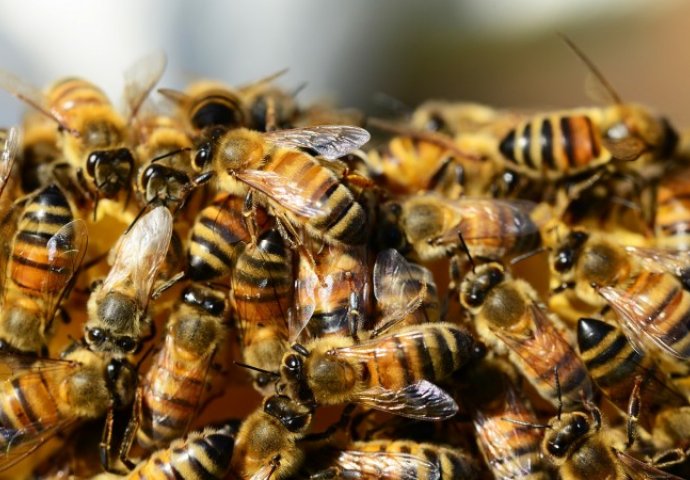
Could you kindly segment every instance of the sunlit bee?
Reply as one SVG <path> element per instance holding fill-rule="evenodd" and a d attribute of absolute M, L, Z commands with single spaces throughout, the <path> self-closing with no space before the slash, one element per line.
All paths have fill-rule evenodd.
<path fill-rule="evenodd" d="M 292 252 L 288 249 L 279 233 L 275 230 L 269 230 L 259 238 L 256 244 L 250 243 L 238 257 L 231 276 L 231 300 L 233 309 L 240 331 L 243 360 L 248 364 L 267 371 L 276 371 L 279 367 L 284 353 L 288 347 L 289 330 L 292 305 L 294 301 L 294 280 L 292 264 Z M 269 393 L 274 386 L 269 383 L 276 378 L 268 374 L 252 370 L 255 387 L 262 393 Z"/>
<path fill-rule="evenodd" d="M 136 437 L 140 446 L 147 450 L 166 447 L 172 440 L 185 434 L 200 410 L 204 394 L 208 389 L 211 379 L 211 369 L 214 357 L 225 338 L 228 313 L 227 301 L 224 294 L 198 284 L 186 288 L 168 323 L 162 349 L 157 353 L 140 385 L 135 403 L 135 415 L 132 426 L 136 426 Z"/>
<path fill-rule="evenodd" d="M 119 240 L 114 249 L 114 260 L 107 276 L 92 292 L 87 303 L 88 319 L 84 327 L 86 341 L 91 349 L 100 352 L 109 352 L 119 355 L 133 353 L 138 349 L 143 338 L 150 333 L 151 320 L 147 312 L 148 305 L 157 273 L 166 257 L 172 234 L 173 219 L 169 210 L 160 205 L 143 216 Z"/>
<path fill-rule="evenodd" d="M 302 230 L 309 236 L 331 243 L 341 243 L 351 245 L 361 244 L 365 241 L 366 223 L 365 211 L 339 177 L 319 159 L 299 149 L 313 150 L 325 160 L 334 160 L 358 148 L 369 140 L 369 133 L 359 127 L 337 126 L 319 126 L 309 128 L 285 130 L 263 133 L 242 129 L 228 131 L 216 141 L 207 142 L 199 147 L 194 162 L 198 170 L 210 169 L 217 177 L 220 189 L 243 198 L 249 193 L 258 204 L 267 207 L 274 216 L 282 222 L 283 228 L 291 231 L 296 243 L 301 243 L 300 234 Z"/>
<path fill-rule="evenodd" d="M 16 225 L 10 220 L 5 229 L 9 241 L 3 249 L 2 306 L 0 313 L 0 344 L 3 349 L 27 353 L 45 353 L 47 346 L 46 331 L 50 325 L 61 302 L 70 289 L 86 252 L 88 240 L 86 225 L 82 220 L 75 220 L 70 206 L 62 191 L 54 185 L 49 185 L 31 196 L 14 209 L 20 210 Z M 16 227 L 14 235 L 6 231 Z"/>
<path fill-rule="evenodd" d="M 479 467 L 469 454 L 461 450 L 439 445 L 409 441 L 378 440 L 365 442 L 354 442 L 346 446 L 342 451 L 335 453 L 330 466 L 310 477 L 316 480 L 326 479 L 369 478 L 417 480 L 442 480 L 465 479 L 469 480 L 481 478 Z"/>
<path fill-rule="evenodd" d="M 68 432 L 80 422 L 103 417 L 110 408 L 127 406 L 131 401 L 134 394 L 136 376 L 133 367 L 115 359 L 109 360 L 80 346 L 75 345 L 66 352 L 63 359 L 35 359 L 7 354 L 0 356 L 2 379 L 0 386 L 0 422 L 3 433 L 1 439 L 0 471 L 17 463 L 55 435 Z"/>
<path fill-rule="evenodd" d="M 212 203 L 199 212 L 191 229 L 188 247 L 188 270 L 187 275 L 194 281 L 212 281 L 220 279 L 229 275 L 239 253 L 250 240 L 250 235 L 247 223 L 248 219 L 243 213 L 245 205 L 244 198 L 226 194 L 219 194 Z M 266 212 L 261 208 L 255 208 L 253 217 L 250 221 L 255 222 L 261 234 L 269 222 Z"/>
<path fill-rule="evenodd" d="M 622 411 L 627 411 L 630 397 L 638 378 L 642 380 L 639 385 L 641 402 L 644 407 L 640 417 L 646 427 L 650 424 L 648 416 L 660 408 L 677 407 L 686 403 L 685 398 L 670 386 L 670 381 L 655 362 L 651 356 L 636 352 L 621 331 L 614 326 L 599 320 L 588 318 L 581 318 L 578 323 L 578 343 L 581 356 L 592 379 L 610 400 Z"/>
<path fill-rule="evenodd" d="M 474 257 L 496 259 L 523 254 L 536 250 L 540 246 L 541 239 L 537 225 L 528 215 L 534 204 L 527 202 L 472 198 L 464 198 L 452 201 L 433 194 L 406 197 L 401 201 L 388 202 L 381 207 L 382 225 L 377 234 L 380 246 L 394 248 L 404 254 L 412 253 L 421 260 L 426 261 L 448 257 L 461 251 L 460 234 Z"/>
<path fill-rule="evenodd" d="M 341 246 L 325 246 L 311 253 L 311 258 L 305 254 L 300 254 L 296 287 L 296 323 L 303 328 L 309 338 L 319 338 L 329 336 L 352 336 L 362 329 L 363 325 L 367 299 L 367 285 L 368 269 L 364 257 L 365 253 L 362 247 Z"/>
<path fill-rule="evenodd" d="M 124 116 L 117 111 L 102 90 L 87 80 L 72 77 L 59 80 L 43 92 L 27 84 L 7 72 L 0 72 L 0 87 L 11 93 L 53 121 L 60 131 L 59 144 L 64 164 L 72 169 L 81 187 L 95 197 L 113 197 L 129 188 L 129 182 L 134 170 L 134 159 L 128 136 L 126 118 L 132 118 L 164 71 L 166 60 L 161 52 L 141 59 L 125 72 L 125 98 L 128 110 Z"/>
<path fill-rule="evenodd" d="M 342 404 L 352 402 L 359 403 L 395 414 L 425 420 L 441 419 L 453 416 L 457 411 L 457 406 L 450 396 L 433 383 L 443 380 L 469 361 L 483 354 L 470 334 L 463 329 L 447 323 L 436 323 L 402 328 L 391 334 L 380 336 L 358 343 L 351 337 L 328 337 L 315 339 L 304 346 L 296 346 L 283 358 L 279 391 L 284 391 L 293 399 L 312 406 Z"/>
<path fill-rule="evenodd" d="M 542 397 L 556 405 L 559 391 L 554 372 L 556 366 L 560 377 L 560 389 L 567 403 L 572 404 L 591 397 L 592 387 L 585 366 L 563 334 L 537 303 L 539 299 L 537 294 L 527 282 L 512 278 L 499 263 L 490 263 L 479 266 L 462 280 L 460 288 L 460 302 L 473 316 L 475 327 L 482 340 L 490 345 L 499 352 L 505 352 L 529 382 L 535 387 Z"/>

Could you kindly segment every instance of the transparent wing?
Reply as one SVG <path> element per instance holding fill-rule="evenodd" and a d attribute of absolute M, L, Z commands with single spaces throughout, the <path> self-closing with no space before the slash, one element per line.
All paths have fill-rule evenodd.
<path fill-rule="evenodd" d="M 281 130 L 263 134 L 266 140 L 278 146 L 289 148 L 300 148 L 312 150 L 327 159 L 337 159 L 359 148 L 370 140 L 370 135 L 364 128 L 349 126 L 315 126 L 313 127 Z"/>
<path fill-rule="evenodd" d="M 166 256 L 172 234 L 173 217 L 167 207 L 159 206 L 140 218 L 129 231 L 120 238 L 116 246 L 116 252 L 112 267 L 102 286 L 105 292 L 123 285 L 135 285 L 137 304 L 145 308 L 148 302 L 155 277 Z"/>
<path fill-rule="evenodd" d="M 334 465 L 338 474 L 327 478 L 347 480 L 415 480 L 419 479 L 440 480 L 440 472 L 438 466 L 425 459 L 410 454 L 397 452 L 371 452 L 351 450 L 346 450 L 339 453 Z"/>
<path fill-rule="evenodd" d="M 454 416 L 459 410 L 458 406 L 452 397 L 438 386 L 425 380 L 416 383 L 397 390 L 391 390 L 380 387 L 374 387 L 358 393 L 354 398 L 353 401 L 393 414 L 415 419 L 432 421 L 448 419 Z"/>
<path fill-rule="evenodd" d="M 270 199 L 278 205 L 291 211 L 298 215 L 309 218 L 324 215 L 328 213 L 326 205 L 319 201 L 313 201 L 296 182 L 272 171 L 250 170 L 244 170 L 235 174 L 237 178 L 251 187 L 264 194 Z"/>
<path fill-rule="evenodd" d="M 46 245 L 47 258 L 45 263 L 52 272 L 60 273 L 62 284 L 56 287 L 54 277 L 47 275 L 42 279 L 40 287 L 42 309 L 44 318 L 50 321 L 53 317 L 64 295 L 71 289 L 86 252 L 88 244 L 88 236 L 86 223 L 82 219 L 77 219 L 61 227 L 48 241 Z"/>
<path fill-rule="evenodd" d="M 0 381 L 7 381 L 12 378 L 20 375 L 26 379 L 36 375 L 37 381 L 41 381 L 38 376 L 49 371 L 54 377 L 60 377 L 68 375 L 72 373 L 79 368 L 79 364 L 75 362 L 61 359 L 39 358 L 32 355 L 26 355 L 10 353 L 0 353 Z"/>
<path fill-rule="evenodd" d="M 237 89 L 243 94 L 248 94 L 255 90 L 259 90 L 269 84 L 273 82 L 284 75 L 288 73 L 289 68 L 285 68 L 280 70 L 247 84 L 242 85 Z"/>
<path fill-rule="evenodd" d="M 280 461 L 279 458 L 271 461 L 272 462 L 267 463 L 257 470 L 250 478 L 250 480 L 269 480 L 280 465 Z"/>
<path fill-rule="evenodd" d="M 124 113 L 126 118 L 131 119 L 135 117 L 142 105 L 162 76 L 165 70 L 167 63 L 167 58 L 164 52 L 158 51 L 141 58 L 137 61 L 125 71 L 124 75 L 125 83 L 124 94 L 125 108 Z"/>
<path fill-rule="evenodd" d="M 435 284 L 432 273 L 423 266 L 409 262 L 399 253 L 392 248 L 378 253 L 373 272 L 373 281 L 374 295 L 381 310 L 382 315 L 374 329 L 386 328 L 403 320 L 421 307 L 430 288 L 435 291 Z"/>
<path fill-rule="evenodd" d="M 14 166 L 14 162 L 21 145 L 21 137 L 20 130 L 15 127 L 8 129 L 2 151 L 0 155 L 0 196 L 7 183 L 13 167 Z"/>
<path fill-rule="evenodd" d="M 683 480 L 681 477 L 665 472 L 649 464 L 635 458 L 623 451 L 613 448 L 612 450 L 620 462 L 626 472 L 632 480 Z"/>
<path fill-rule="evenodd" d="M 319 295 L 323 293 L 327 295 L 334 285 L 328 284 L 323 286 L 316 271 L 312 262 L 308 259 L 300 257 L 298 274 L 295 283 L 295 293 L 297 301 L 293 320 L 289 326 L 289 339 L 291 343 L 298 339 L 302 333 L 315 312 L 317 299 Z"/>
<path fill-rule="evenodd" d="M 8 443 L 0 452 L 0 471 L 3 471 L 15 465 L 24 459 L 51 438 L 59 433 L 68 431 L 71 427 L 76 422 L 75 418 L 66 419 L 48 418 L 41 418 L 40 422 L 27 425 L 20 429 L 16 429 L 0 426 L 0 434 Z"/>
<path fill-rule="evenodd" d="M 157 92 L 175 105 L 181 105 L 184 103 L 189 101 L 190 97 L 185 93 L 174 89 L 166 88 L 158 88 Z"/>
<path fill-rule="evenodd" d="M 669 322 L 668 315 L 674 313 L 675 309 L 669 310 L 662 305 L 663 298 L 654 297 L 654 292 L 644 292 L 632 295 L 625 290 L 609 286 L 597 288 L 598 293 L 607 301 L 618 315 L 620 325 L 629 341 L 638 353 L 645 353 L 644 341 L 648 341 L 668 354 L 679 359 L 686 359 L 690 357 L 687 353 L 679 351 L 672 345 L 690 335 L 688 330 L 690 326 L 685 322 L 676 326 L 666 325 L 667 329 L 662 328 Z M 648 273 L 650 285 L 654 283 L 654 277 L 660 277 L 667 274 L 663 273 Z"/>
<path fill-rule="evenodd" d="M 624 249 L 639 260 L 646 271 L 667 272 L 679 277 L 683 276 L 690 267 L 690 251 L 675 251 L 658 248 L 627 246 Z"/>

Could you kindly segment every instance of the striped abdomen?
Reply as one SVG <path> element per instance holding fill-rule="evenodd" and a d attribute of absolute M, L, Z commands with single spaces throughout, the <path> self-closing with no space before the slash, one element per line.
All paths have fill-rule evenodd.
<path fill-rule="evenodd" d="M 83 79 L 77 78 L 65 78 L 52 86 L 46 93 L 47 98 L 52 110 L 56 111 L 61 118 L 68 116 L 74 111 L 79 111 L 82 107 L 99 106 L 106 106 L 112 108 L 110 101 L 103 91 L 91 83 Z"/>
<path fill-rule="evenodd" d="M 309 205 L 320 205 L 324 212 L 306 219 L 306 227 L 314 232 L 316 237 L 320 237 L 329 242 L 338 242 L 350 245 L 357 245 L 365 242 L 366 214 L 361 205 L 357 203 L 351 191 L 340 182 L 333 172 L 321 165 L 309 155 L 298 151 L 286 150 L 280 150 L 271 156 L 268 162 L 263 168 L 267 171 L 272 171 L 283 178 L 290 179 Z M 304 221 L 297 218 L 293 220 L 298 227 L 304 225 Z"/>
<path fill-rule="evenodd" d="M 397 390 L 424 380 L 435 383 L 447 377 L 468 362 L 474 355 L 475 341 L 467 331 L 448 323 L 439 323 L 407 327 L 391 335 L 380 337 L 352 348 L 366 353 L 369 358 L 363 365 L 363 381 L 366 387 L 382 387 L 392 390 Z"/>
<path fill-rule="evenodd" d="M 194 281 L 208 281 L 220 278 L 229 274 L 243 242 L 248 242 L 250 237 L 246 223 L 246 219 L 243 215 L 244 199 L 235 196 L 219 195 L 212 204 L 202 210 L 197 217 L 191 231 L 188 258 L 189 277 Z M 263 209 L 257 209 L 255 220 L 261 229 L 268 222 Z"/>
<path fill-rule="evenodd" d="M 200 432 L 193 432 L 187 438 L 174 441 L 168 449 L 156 451 L 125 478 L 135 480 L 165 479 L 174 480 L 221 480 L 225 478 L 229 470 L 234 444 L 234 438 L 229 429 L 225 428 L 218 430 L 207 428 Z"/>
<path fill-rule="evenodd" d="M 636 352 L 623 334 L 618 328 L 596 319 L 583 318 L 578 321 L 578 343 L 581 355 L 591 377 L 608 398 L 622 411 L 627 411 L 628 403 L 638 376 L 641 382 L 640 390 L 643 412 L 649 412 L 659 405 L 666 407 L 680 406 L 685 403 L 683 397 L 670 388 L 652 358 L 648 355 Z"/>
<path fill-rule="evenodd" d="M 510 131 L 500 144 L 499 149 L 503 156 L 521 168 L 552 179 L 557 179 L 577 174 L 607 163 L 611 158 L 610 153 L 602 148 L 600 134 L 596 129 L 590 117 L 586 115 L 554 115 L 538 116 Z"/>
<path fill-rule="evenodd" d="M 19 219 L 17 230 L 14 236 L 8 266 L 9 277 L 14 285 L 20 289 L 24 295 L 35 296 L 55 294 L 65 287 L 74 271 L 67 263 L 73 260 L 70 256 L 52 258 L 47 243 L 61 228 L 73 220 L 73 216 L 69 204 L 60 189 L 53 184 L 43 189 L 30 199 Z"/>
<path fill-rule="evenodd" d="M 658 247 L 681 251 L 690 250 L 690 169 L 686 169 L 680 172 L 676 172 L 661 180 L 658 186 L 656 204 L 655 223 L 656 243 Z"/>
<path fill-rule="evenodd" d="M 469 480 L 479 478 L 480 469 L 470 455 L 458 449 L 426 443 L 419 443 L 411 441 L 383 441 L 353 442 L 343 453 L 337 461 L 341 466 L 357 471 L 357 462 L 367 462 L 378 463 L 383 471 L 385 467 L 385 474 L 381 470 L 380 479 L 396 478 L 403 480 L 431 480 L 435 478 L 446 480 L 465 479 Z M 401 454 L 413 456 L 425 461 L 417 464 L 410 462 L 386 462 L 385 455 L 375 456 L 359 455 L 353 456 L 347 452 L 363 452 L 377 454 Z M 434 468 L 428 468 L 428 464 L 433 465 L 438 471 L 441 477 L 435 477 Z M 360 470 L 369 471 L 371 467 L 360 465 Z"/>
<path fill-rule="evenodd" d="M 171 441 L 183 435 L 196 415 L 203 394 L 207 387 L 206 374 L 211 363 L 213 350 L 208 351 L 200 357 L 193 352 L 186 351 L 176 344 L 174 336 L 167 334 L 163 349 L 157 354 L 145 377 L 142 390 L 140 424 L 136 434 L 140 445 L 148 450 L 167 445 Z"/>

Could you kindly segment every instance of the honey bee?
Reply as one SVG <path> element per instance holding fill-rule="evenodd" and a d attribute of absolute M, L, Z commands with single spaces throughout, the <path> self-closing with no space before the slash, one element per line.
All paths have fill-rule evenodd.
<path fill-rule="evenodd" d="M 266 395 L 274 376 L 261 371 L 274 371 L 279 368 L 284 352 L 288 349 L 288 345 L 291 311 L 294 293 L 294 282 L 291 251 L 287 248 L 280 234 L 275 230 L 270 230 L 258 238 L 256 245 L 251 242 L 239 256 L 231 276 L 231 300 L 240 331 L 243 361 L 258 369 L 252 371 L 255 388 Z"/>
<path fill-rule="evenodd" d="M 242 100 L 249 113 L 249 128 L 263 132 L 281 129 L 293 128 L 295 122 L 300 114 L 299 108 L 295 99 L 295 94 L 276 86 L 272 81 L 288 71 L 282 70 L 239 89 Z"/>
<path fill-rule="evenodd" d="M 232 470 L 240 479 L 265 480 L 272 478 L 279 480 L 289 477 L 298 471 L 304 460 L 304 450 L 296 443 L 304 438 L 311 424 L 312 415 L 310 410 L 292 401 L 288 397 L 275 395 L 266 398 L 261 407 L 248 416 L 242 424 L 237 435 L 232 460 Z"/>
<path fill-rule="evenodd" d="M 600 320 L 589 318 L 581 318 L 578 323 L 578 344 L 581 355 L 592 379 L 606 396 L 622 411 L 626 410 L 638 376 L 641 380 L 638 385 L 641 402 L 644 406 L 640 420 L 646 426 L 650 426 L 649 416 L 660 408 L 678 407 L 686 403 L 685 398 L 671 387 L 668 379 L 650 355 L 636 352 L 619 329 Z"/>
<path fill-rule="evenodd" d="M 246 222 L 247 218 L 243 214 L 245 207 L 244 199 L 238 196 L 222 193 L 217 195 L 212 203 L 199 212 L 195 220 L 190 233 L 188 252 L 188 268 L 186 275 L 193 281 L 212 281 L 220 279 L 230 274 L 239 253 L 244 245 L 250 241 L 250 232 Z M 264 209 L 257 206 L 254 211 L 253 219 L 259 234 L 263 233 L 269 224 L 269 219 Z"/>
<path fill-rule="evenodd" d="M 216 142 L 209 143 L 199 148 L 194 160 L 195 167 L 200 170 L 210 167 L 218 178 L 220 188 L 228 193 L 244 197 L 248 194 L 257 200 L 259 205 L 266 206 L 281 224 L 283 229 L 293 230 L 291 237 L 300 237 L 294 230 L 303 228 L 309 236 L 331 243 L 337 242 L 352 245 L 364 243 L 367 223 L 365 212 L 352 193 L 337 177 L 335 173 L 314 157 L 298 148 L 306 148 L 315 151 L 326 160 L 333 160 L 358 148 L 369 140 L 368 131 L 357 127 L 337 126 L 318 126 L 313 128 L 294 129 L 263 133 L 242 129 L 228 131 Z"/>
<path fill-rule="evenodd" d="M 5 274 L 1 276 L 2 308 L 0 315 L 0 346 L 1 350 L 35 354 L 47 352 L 46 333 L 61 302 L 70 289 L 86 252 L 88 240 L 86 225 L 81 219 L 74 219 L 69 203 L 60 189 L 54 185 L 49 185 L 18 204 L 24 206 L 15 225 L 9 220 L 7 227 L 17 227 L 9 242 L 4 248 L 3 258 Z"/>
<path fill-rule="evenodd" d="M 612 105 L 604 108 L 586 108 L 536 115 L 511 129 L 500 142 L 499 149 L 510 168 L 527 175 L 555 180 L 570 178 L 583 174 L 590 174 L 603 168 L 612 166 L 640 172 L 642 168 L 672 155 L 678 142 L 678 135 L 665 118 L 657 118 L 646 108 L 639 105 L 624 103 L 597 68 L 572 41 L 563 37 L 567 44 L 592 72 Z"/>
<path fill-rule="evenodd" d="M 0 86 L 54 122 L 59 129 L 59 142 L 62 160 L 53 164 L 54 168 L 68 167 L 73 171 L 82 188 L 97 199 L 102 196 L 108 198 L 115 197 L 120 191 L 127 190 L 134 166 L 134 159 L 129 143 L 126 120 L 116 110 L 101 89 L 86 80 L 72 77 L 63 79 L 55 83 L 44 92 L 29 85 L 8 72 L 0 72 Z M 141 59 L 125 72 L 125 97 L 129 108 L 128 117 L 133 116 L 162 74 L 167 60 L 161 52 Z"/>
<path fill-rule="evenodd" d="M 452 202 L 434 194 L 423 194 L 384 204 L 381 208 L 382 226 L 378 229 L 380 246 L 393 248 L 406 255 L 412 253 L 422 261 L 445 258 L 461 251 L 461 235 L 473 257 L 498 259 L 534 251 L 541 245 L 541 239 L 538 226 L 527 213 L 535 206 L 530 202 L 524 202 L 466 197 Z"/>
<path fill-rule="evenodd" d="M 158 206 L 140 218 L 127 233 L 122 236 L 113 250 L 114 258 L 111 269 L 106 278 L 92 292 L 87 303 L 88 319 L 84 327 L 86 341 L 90 348 L 99 352 L 109 352 L 119 355 L 129 354 L 138 350 L 141 341 L 151 327 L 151 320 L 147 313 L 147 307 L 156 275 L 165 258 L 172 235 L 172 215 L 166 207 Z"/>
<path fill-rule="evenodd" d="M 22 123 L 23 140 L 21 149 L 20 166 L 21 185 L 24 192 L 32 192 L 53 182 L 53 164 L 60 161 L 62 154 L 59 145 L 59 133 L 55 126 L 54 122 L 37 112 L 29 111 L 25 116 Z"/>
<path fill-rule="evenodd" d="M 475 461 L 464 451 L 441 445 L 408 441 L 377 440 L 365 442 L 353 442 L 343 450 L 334 452 L 330 461 L 330 466 L 310 476 L 312 480 L 359 478 L 403 478 L 411 480 L 429 480 L 476 479 L 480 478 L 480 471 Z"/>
<path fill-rule="evenodd" d="M 140 446 L 147 450 L 165 447 L 173 440 L 184 435 L 200 410 L 202 398 L 210 380 L 210 371 L 214 357 L 225 339 L 227 308 L 225 295 L 209 288 L 194 284 L 185 289 L 177 307 L 171 316 L 162 348 L 156 355 L 137 391 L 134 414 L 122 450 L 123 455 L 129 451 L 135 435 Z"/>
<path fill-rule="evenodd" d="M 2 375 L 0 402 L 3 435 L 1 440 L 0 470 L 5 470 L 29 455 L 46 441 L 61 432 L 67 432 L 81 422 L 102 417 L 111 409 L 124 407 L 132 402 L 136 375 L 132 366 L 117 359 L 108 360 L 74 343 L 63 355 L 62 359 L 39 359 L 7 354 L 0 356 Z"/>
<path fill-rule="evenodd" d="M 592 387 L 584 364 L 570 345 L 564 335 L 538 304 L 538 295 L 526 281 L 512 278 L 499 263 L 487 263 L 476 267 L 462 281 L 460 288 L 460 303 L 473 315 L 475 327 L 481 339 L 491 345 L 499 353 L 507 353 L 511 361 L 543 397 L 555 405 L 560 392 L 552 370 L 557 365 L 562 378 L 563 393 L 569 404 L 580 402 L 584 398 L 591 398 Z"/>
<path fill-rule="evenodd" d="M 115 480 L 120 479 L 141 480 L 152 478 L 174 478 L 182 480 L 221 480 L 225 479 L 230 469 L 230 459 L 232 458 L 235 438 L 234 433 L 230 427 L 215 428 L 207 427 L 200 431 L 192 432 L 185 437 L 173 441 L 169 447 L 156 451 L 148 458 L 140 462 L 132 471 L 125 475 L 119 475 L 111 473 L 105 473 L 95 476 L 92 480 Z"/>
<path fill-rule="evenodd" d="M 389 335 L 376 337 L 358 344 L 352 337 L 332 337 L 318 338 L 304 345 L 293 345 L 293 351 L 286 353 L 282 361 L 278 391 L 287 393 L 290 398 L 313 407 L 319 405 L 333 405 L 353 402 L 395 414 L 423 420 L 445 419 L 453 416 L 457 411 L 457 404 L 448 394 L 433 383 L 444 379 L 469 361 L 484 354 L 467 331 L 449 323 L 438 323 L 402 328 Z"/>
<path fill-rule="evenodd" d="M 690 195 L 690 169 L 685 168 L 662 178 L 657 186 L 655 205 L 655 219 L 654 223 L 655 235 L 655 245 L 661 248 L 677 251 L 690 251 L 690 205 L 688 199 Z"/>
<path fill-rule="evenodd" d="M 304 254 L 299 255 L 298 275 L 295 282 L 296 298 L 295 316 L 298 330 L 296 337 L 300 335 L 303 327 L 309 338 L 320 338 L 328 336 L 354 336 L 365 327 L 363 323 L 367 299 L 367 281 L 368 271 L 362 247 L 328 245 L 311 253 L 311 259 Z"/>

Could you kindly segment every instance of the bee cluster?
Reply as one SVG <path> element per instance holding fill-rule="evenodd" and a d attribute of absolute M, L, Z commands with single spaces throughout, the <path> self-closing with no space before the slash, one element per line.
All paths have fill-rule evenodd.
<path fill-rule="evenodd" d="M 125 72 L 125 112 L 119 112 L 97 86 L 78 78 L 63 79 L 42 92 L 1 71 L 0 86 L 32 107 L 21 125 L 3 131 L 0 173 L 2 219 L 0 339 L 0 469 L 33 478 L 330 479 L 676 479 L 687 475 L 690 446 L 690 150 L 668 122 L 644 107 L 623 102 L 583 54 L 570 45 L 599 78 L 612 100 L 607 106 L 532 114 L 499 110 L 471 103 L 427 102 L 402 118 L 386 121 L 368 118 L 358 111 L 319 105 L 305 107 L 277 83 L 282 72 L 238 88 L 211 81 L 195 81 L 182 91 L 155 87 L 166 65 L 162 53 L 144 58 Z M 214 424 L 199 420 L 207 404 L 227 403 L 226 387 L 246 382 L 264 397 L 248 416 L 236 419 L 223 404 Z M 62 448 L 39 462 L 39 447 L 60 436 Z M 330 409 L 337 418 L 328 428 L 316 428 L 315 415 Z"/>

